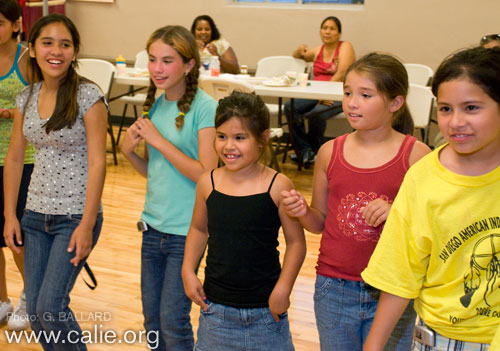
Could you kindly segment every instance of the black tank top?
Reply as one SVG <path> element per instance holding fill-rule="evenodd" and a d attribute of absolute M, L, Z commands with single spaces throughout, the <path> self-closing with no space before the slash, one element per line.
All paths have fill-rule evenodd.
<path fill-rule="evenodd" d="M 233 196 L 221 193 L 214 188 L 213 170 L 211 176 L 213 189 L 206 202 L 207 208 L 209 237 L 205 273 L 204 290 L 208 299 L 213 302 L 239 308 L 259 308 L 268 306 L 268 299 L 279 277 L 281 270 L 278 247 L 278 232 L 281 225 L 277 207 L 270 195 L 271 188 L 278 173 L 275 174 L 266 193 L 243 196 Z"/>

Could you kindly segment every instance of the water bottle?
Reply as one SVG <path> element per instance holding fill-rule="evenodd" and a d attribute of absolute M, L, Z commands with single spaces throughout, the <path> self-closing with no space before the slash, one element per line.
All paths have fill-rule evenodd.
<path fill-rule="evenodd" d="M 126 70 L 126 62 L 125 58 L 121 55 L 119 55 L 116 59 L 116 72 L 118 76 L 121 76 L 125 74 Z"/>
<path fill-rule="evenodd" d="M 220 62 L 218 56 L 212 56 L 209 67 L 210 67 L 211 76 L 219 76 L 220 74 Z"/>

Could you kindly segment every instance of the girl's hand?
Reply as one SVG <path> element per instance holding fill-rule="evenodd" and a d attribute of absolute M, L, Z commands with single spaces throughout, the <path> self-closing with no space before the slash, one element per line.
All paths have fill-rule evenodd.
<path fill-rule="evenodd" d="M 269 306 L 271 314 L 276 322 L 279 322 L 279 315 L 285 313 L 288 309 L 290 305 L 289 295 L 289 291 L 285 289 L 281 289 L 277 284 L 271 294 L 269 298 Z"/>
<path fill-rule="evenodd" d="M 137 125 L 137 121 L 127 129 L 123 143 L 121 147 L 121 151 L 125 154 L 129 154 L 133 152 L 136 147 L 142 139 L 142 138 L 139 134 Z"/>
<path fill-rule="evenodd" d="M 301 193 L 293 189 L 289 191 L 283 191 L 281 193 L 285 210 L 288 216 L 293 217 L 301 217 L 307 214 L 308 208 L 307 202 Z"/>
<path fill-rule="evenodd" d="M 80 224 L 74 231 L 71 238 L 67 251 L 71 253 L 76 249 L 76 255 L 70 261 L 75 267 L 78 266 L 79 262 L 87 257 L 90 253 L 92 249 L 93 228 L 87 228 Z"/>
<path fill-rule="evenodd" d="M 387 219 L 391 206 L 391 204 L 386 201 L 381 199 L 382 198 L 377 198 L 370 202 L 363 208 L 361 209 L 361 213 L 367 224 L 373 227 L 376 227 L 383 223 Z"/>
<path fill-rule="evenodd" d="M 207 310 L 206 297 L 201 283 L 197 276 L 193 273 L 189 273 L 183 272 L 182 275 L 185 293 L 193 302 L 200 306 L 201 309 L 206 312 Z"/>
<path fill-rule="evenodd" d="M 138 135 L 144 139 L 148 144 L 157 149 L 159 148 L 159 146 L 164 139 L 164 138 L 151 121 L 150 119 L 141 118 L 140 120 L 136 121 L 135 125 L 137 125 L 137 131 Z"/>
<path fill-rule="evenodd" d="M 211 55 L 215 56 L 219 56 L 218 51 L 217 53 L 217 49 L 215 45 L 211 43 L 210 43 L 206 45 L 206 47 Z"/>
<path fill-rule="evenodd" d="M 6 119 L 10 119 L 11 118 L 11 114 L 9 110 L 7 109 L 0 108 L 0 118 Z"/>
<path fill-rule="evenodd" d="M 13 251 L 17 253 L 21 252 L 18 246 L 15 246 L 14 237 L 18 245 L 22 245 L 22 238 L 21 233 L 20 224 L 17 218 L 8 219 L 10 218 L 5 218 L 4 230 L 3 234 L 6 245 Z"/>

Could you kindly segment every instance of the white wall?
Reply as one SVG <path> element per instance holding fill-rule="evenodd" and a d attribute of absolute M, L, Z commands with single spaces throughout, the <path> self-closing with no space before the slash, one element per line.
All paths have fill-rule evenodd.
<path fill-rule="evenodd" d="M 73 1 L 69 0 L 66 5 L 66 13 L 76 23 L 82 37 L 82 56 L 113 58 L 121 54 L 132 61 L 136 52 L 144 48 L 146 40 L 152 31 L 161 26 L 169 24 L 178 24 L 190 28 L 193 19 L 199 14 L 207 14 L 213 17 L 221 33 L 231 44 L 240 62 L 254 68 L 259 58 L 271 55 L 288 55 L 302 42 L 311 46 L 320 44 L 319 35 L 319 24 L 325 16 L 334 15 L 341 19 L 343 27 L 343 39 L 352 42 L 358 57 L 373 50 L 390 52 L 397 55 L 405 62 L 425 63 L 435 69 L 444 57 L 459 48 L 477 44 L 481 36 L 499 32 L 500 0 L 365 0 L 366 4 L 362 10 L 351 10 L 343 8 L 316 9 L 236 7 L 227 0 L 117 0 L 112 4 Z"/>

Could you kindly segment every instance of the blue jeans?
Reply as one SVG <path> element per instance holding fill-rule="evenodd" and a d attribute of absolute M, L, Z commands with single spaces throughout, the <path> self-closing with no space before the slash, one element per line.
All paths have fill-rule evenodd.
<path fill-rule="evenodd" d="M 306 151 L 311 151 L 317 153 L 322 143 L 327 120 L 342 112 L 342 104 L 338 101 L 334 102 L 334 106 L 338 106 L 338 108 L 332 111 L 325 112 L 308 119 L 308 132 L 306 133 L 303 115 L 307 113 L 314 113 L 329 109 L 331 106 L 319 104 L 318 100 L 298 99 L 294 99 L 293 128 L 290 128 L 296 150 L 298 150 L 303 156 Z M 290 122 L 291 114 L 291 104 L 289 100 L 285 104 L 284 111 L 288 122 Z"/>
<path fill-rule="evenodd" d="M 70 261 L 75 255 L 75 251 L 68 253 L 67 249 L 73 232 L 80 223 L 82 215 L 48 215 L 26 210 L 20 224 L 25 233 L 25 244 L 24 259 L 26 284 L 25 289 L 28 313 L 32 330 L 38 333 L 60 333 L 59 342 L 48 342 L 41 336 L 40 341 L 44 350 L 59 350 L 64 351 L 87 350 L 85 344 L 80 341 L 74 343 L 69 341 L 78 339 L 81 334 L 81 330 L 72 311 L 69 307 L 70 299 L 69 295 L 80 272 L 86 260 L 81 260 L 76 268 Z M 93 231 L 93 246 L 96 244 L 101 230 L 103 218 L 99 213 Z"/>
<path fill-rule="evenodd" d="M 294 350 L 289 326 L 288 315 L 285 313 L 279 316 L 279 322 L 276 322 L 273 318 L 268 307 L 262 308 L 236 308 L 210 302 L 207 301 L 208 305 L 207 311 L 200 310 L 199 326 L 197 336 L 197 342 L 194 350 L 201 351 L 210 351 L 214 350 L 221 351 L 266 351 L 270 350 L 285 351 L 289 351 Z"/>
<path fill-rule="evenodd" d="M 143 312 L 145 320 L 144 325 L 147 332 L 154 332 L 161 336 L 158 343 L 149 345 L 150 349 L 157 350 L 181 351 L 193 350 L 194 340 L 190 318 L 191 302 L 185 294 L 181 274 L 181 270 L 184 254 L 184 250 L 186 237 L 181 235 L 168 234 L 160 232 L 149 226 L 148 230 L 143 232 L 143 237 L 141 255 L 141 285 Z"/>
<path fill-rule="evenodd" d="M 362 282 L 326 277 L 317 274 L 314 297 L 314 306 L 316 321 L 320 339 L 321 351 L 341 351 L 345 350 L 354 351 L 361 351 L 368 335 L 376 312 L 380 291 Z M 413 308 L 413 304 L 410 304 L 395 328 L 385 347 L 385 351 L 407 351 L 411 350 L 413 330 L 416 318 L 416 314 Z"/>

